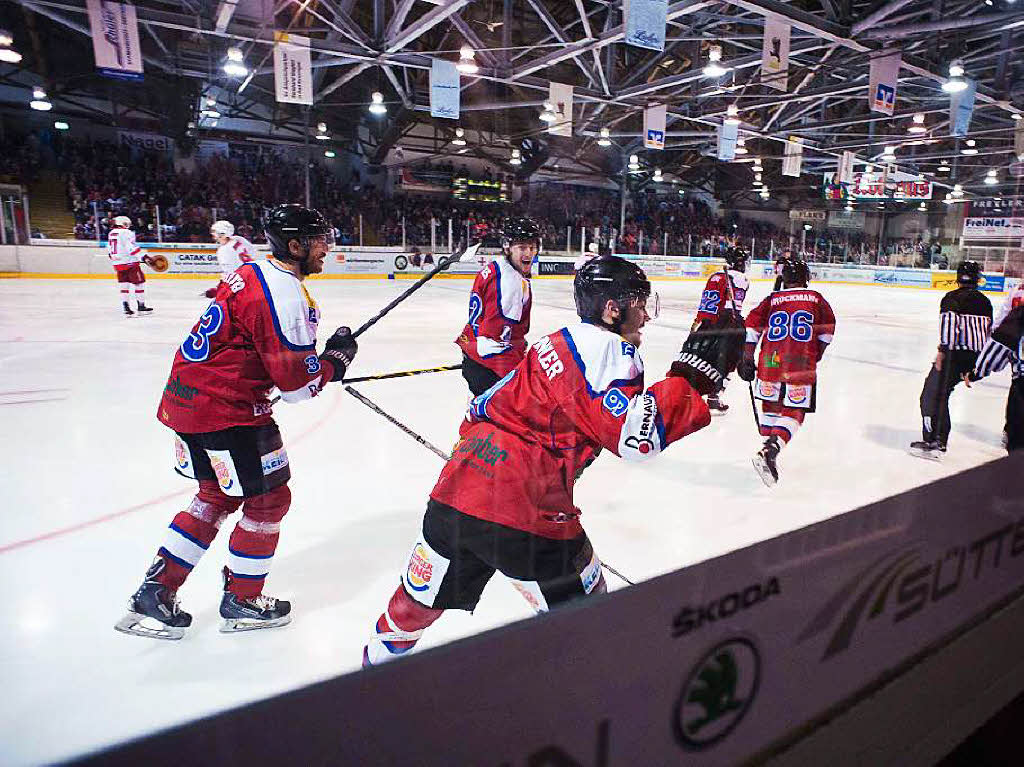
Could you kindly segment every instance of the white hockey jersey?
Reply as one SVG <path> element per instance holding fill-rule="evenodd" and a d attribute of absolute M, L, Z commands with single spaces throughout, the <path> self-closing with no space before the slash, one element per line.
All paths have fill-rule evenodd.
<path fill-rule="evenodd" d="M 123 228 L 115 228 L 110 230 L 107 243 L 108 257 L 115 267 L 128 267 L 140 262 L 142 251 L 137 244 L 135 234 L 132 230 Z"/>
<path fill-rule="evenodd" d="M 246 239 L 238 235 L 234 235 L 229 238 L 228 242 L 218 247 L 216 254 L 220 269 L 226 274 L 234 271 L 243 264 L 255 260 L 256 254 L 253 245 Z"/>

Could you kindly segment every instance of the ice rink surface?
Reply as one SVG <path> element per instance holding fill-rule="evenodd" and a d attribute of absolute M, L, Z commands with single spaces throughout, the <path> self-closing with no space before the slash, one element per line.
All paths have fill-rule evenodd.
<path fill-rule="evenodd" d="M 396 585 L 442 461 L 335 385 L 311 402 L 275 407 L 292 466 L 292 503 L 267 587 L 268 594 L 292 600 L 294 622 L 283 629 L 228 635 L 219 633 L 220 575 L 232 519 L 179 594 L 194 623 L 183 641 L 167 642 L 128 636 L 113 631 L 175 513 L 189 502 L 195 485 L 173 473 L 172 435 L 154 416 L 174 352 L 207 304 L 201 280 L 151 280 L 147 285 L 152 317 L 123 318 L 114 280 L 0 280 L 0 431 L 4 436 L 0 569 L 5 599 L 0 615 L 0 764 L 15 765 L 53 761 L 359 668 L 363 642 Z M 919 435 L 918 395 L 936 346 L 940 293 L 923 290 L 818 284 L 839 317 L 835 340 L 820 369 L 818 408 L 780 458 L 781 483 L 766 489 L 750 465 L 759 444 L 744 383 L 734 379 L 723 397 L 732 410 L 646 465 L 631 465 L 605 451 L 575 486 L 583 523 L 600 557 L 633 580 L 641 580 L 739 548 L 1002 456 L 1000 437 L 1008 376 L 1004 373 L 953 395 L 951 448 L 942 465 L 909 457 L 905 447 Z M 470 280 L 437 279 L 363 336 L 351 376 L 456 363 L 460 358 L 452 341 L 464 324 Z M 452 447 L 468 396 L 458 371 L 357 385 L 362 393 L 442 449 Z M 702 283 L 657 281 L 663 316 L 645 329 L 642 350 L 649 385 L 662 377 L 691 324 Z M 340 323 L 356 327 L 411 283 L 400 281 L 310 280 L 309 289 L 323 310 L 321 340 Z M 431 646 L 532 615 L 523 599 L 499 575 L 488 586 L 475 615 L 449 611 L 428 631 L 420 647 Z M 536 280 L 531 340 L 575 320 L 569 280 Z M 745 310 L 767 295 L 770 283 L 754 282 Z M 624 586 L 615 576 L 606 576 L 612 590 Z"/>

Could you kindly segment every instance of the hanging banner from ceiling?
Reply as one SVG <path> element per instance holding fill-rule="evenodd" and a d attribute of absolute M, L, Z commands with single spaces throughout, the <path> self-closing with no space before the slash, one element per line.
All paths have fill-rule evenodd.
<path fill-rule="evenodd" d="M 761 81 L 763 85 L 784 92 L 788 91 L 788 74 L 791 26 L 775 18 L 765 17 L 761 72 Z"/>
<path fill-rule="evenodd" d="M 460 78 L 456 63 L 435 57 L 432 61 L 429 79 L 430 103 L 430 112 L 432 117 L 459 120 L 461 100 Z"/>
<path fill-rule="evenodd" d="M 977 88 L 977 83 L 973 80 L 967 80 L 967 88 L 957 93 L 951 94 L 950 101 L 950 136 L 967 136 L 974 108 Z"/>
<path fill-rule="evenodd" d="M 313 99 L 312 73 L 309 38 L 278 31 L 274 31 L 274 59 L 275 95 L 277 102 L 312 105 Z"/>
<path fill-rule="evenodd" d="M 854 180 L 854 167 L 855 155 L 853 152 L 843 151 L 838 166 L 838 174 L 840 183 L 851 184 Z"/>
<path fill-rule="evenodd" d="M 896 97 L 896 90 L 901 60 L 901 54 L 897 51 L 874 57 L 870 61 L 869 94 L 868 98 L 870 111 L 879 112 L 892 116 L 894 112 Z"/>
<path fill-rule="evenodd" d="M 665 45 L 668 0 L 625 0 L 624 11 L 626 31 L 624 40 L 627 44 L 651 50 L 664 51 Z"/>
<path fill-rule="evenodd" d="M 121 79 L 142 80 L 143 62 L 140 47 L 136 11 L 133 5 L 125 3 L 109 2 L 105 0 L 86 0 L 96 67 L 101 74 Z"/>
<path fill-rule="evenodd" d="M 790 135 L 787 139 L 782 167 L 782 176 L 799 177 L 801 173 L 802 161 L 802 137 Z"/>
<path fill-rule="evenodd" d="M 1024 161 L 1024 120 L 1019 120 L 1016 125 L 1014 135 L 1014 151 L 1018 159 Z"/>
<path fill-rule="evenodd" d="M 549 100 L 553 107 L 557 119 L 550 124 L 547 130 L 549 134 L 572 137 L 572 129 L 573 86 L 554 82 L 549 83 Z"/>
<path fill-rule="evenodd" d="M 932 199 L 933 189 L 931 182 L 914 175 L 895 170 L 869 173 L 854 173 L 852 184 L 841 183 L 836 174 L 828 173 L 823 175 L 823 195 L 826 200 L 834 201 L 887 200 L 921 201 Z"/>
<path fill-rule="evenodd" d="M 644 148 L 649 149 L 665 150 L 666 115 L 667 109 L 665 105 L 654 105 L 646 108 L 644 112 Z"/>
<path fill-rule="evenodd" d="M 738 125 L 730 124 L 724 124 L 719 127 L 719 134 L 717 158 L 723 161 L 731 161 L 735 158 L 735 154 L 738 132 Z"/>

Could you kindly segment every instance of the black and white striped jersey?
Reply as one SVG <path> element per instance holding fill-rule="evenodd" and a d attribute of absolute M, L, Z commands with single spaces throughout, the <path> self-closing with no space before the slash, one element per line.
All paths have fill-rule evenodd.
<path fill-rule="evenodd" d="M 1024 305 L 1012 309 L 993 332 L 991 337 L 986 343 L 978 357 L 971 378 L 976 380 L 999 371 L 1009 363 L 1013 365 L 1012 374 L 1015 379 L 1024 375 Z"/>
<path fill-rule="evenodd" d="M 977 289 L 969 287 L 960 287 L 944 295 L 940 307 L 940 348 L 946 350 L 966 350 L 980 352 L 984 346 L 991 332 L 993 312 L 990 300 Z"/>

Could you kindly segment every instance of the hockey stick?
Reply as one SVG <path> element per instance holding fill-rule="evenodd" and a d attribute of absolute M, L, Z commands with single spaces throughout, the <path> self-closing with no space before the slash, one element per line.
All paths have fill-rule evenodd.
<path fill-rule="evenodd" d="M 462 363 L 457 364 L 423 369 L 404 371 L 346 379 L 344 383 L 358 383 L 368 381 L 383 380 L 431 373 L 457 370 L 461 370 Z"/>
<path fill-rule="evenodd" d="M 347 392 L 372 410 L 380 415 L 410 436 L 415 440 L 447 462 L 451 457 L 386 412 L 366 397 L 361 394 L 350 385 L 343 386 Z M 601 566 L 629 585 L 635 585 L 635 583 L 627 578 L 612 566 L 602 561 Z"/>
<path fill-rule="evenodd" d="M 752 381 L 748 383 L 748 388 L 753 415 L 758 432 L 760 433 L 761 427 L 760 420 L 757 411 L 753 389 L 753 384 Z"/>
<path fill-rule="evenodd" d="M 436 266 L 429 272 L 424 275 L 410 287 L 389 303 L 380 311 L 352 333 L 353 338 L 357 337 L 375 324 L 399 304 L 439 273 L 455 263 L 469 261 L 473 259 L 480 247 L 480 242 L 467 248 L 460 253 L 440 257 Z"/>
<path fill-rule="evenodd" d="M 425 447 L 447 462 L 451 456 L 445 453 L 421 436 L 389 414 L 377 405 L 350 386 L 346 385 L 343 389 L 372 410 L 380 415 L 410 436 Z"/>

